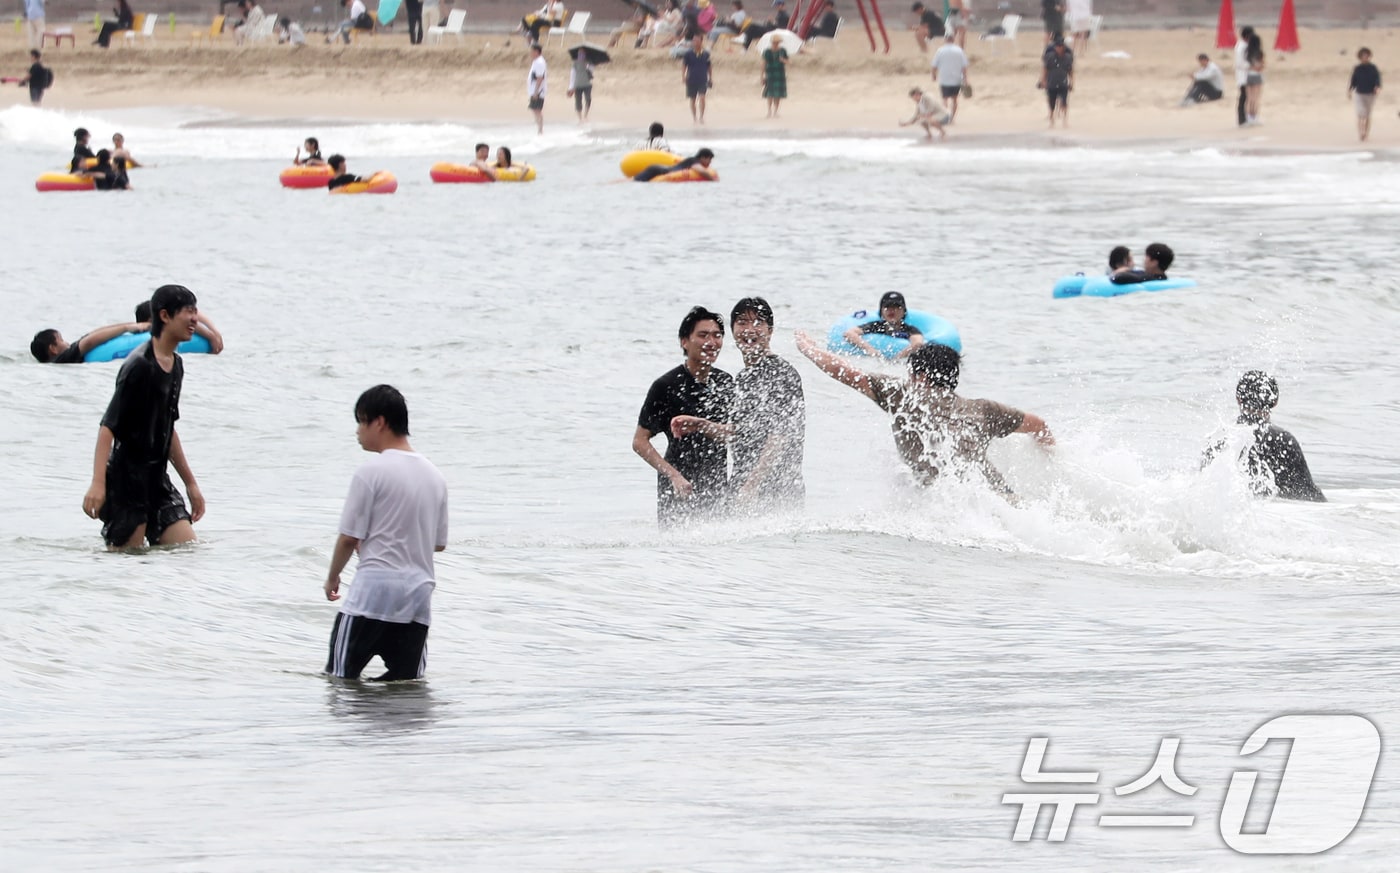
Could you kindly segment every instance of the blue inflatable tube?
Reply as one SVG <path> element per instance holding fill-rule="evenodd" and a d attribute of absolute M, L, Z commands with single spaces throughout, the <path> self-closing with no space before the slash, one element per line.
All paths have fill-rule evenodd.
<path fill-rule="evenodd" d="M 1055 284 L 1052 293 L 1053 298 L 1058 299 L 1086 296 L 1101 297 L 1116 297 L 1141 291 L 1152 292 L 1194 287 L 1198 284 L 1194 280 L 1182 278 L 1171 278 L 1140 283 L 1116 285 L 1106 275 L 1086 276 L 1082 274 L 1060 278 Z"/>
<path fill-rule="evenodd" d="M 130 353 L 149 340 L 151 336 L 149 332 L 123 334 L 91 349 L 84 357 L 85 363 L 108 362 L 126 358 Z M 181 343 L 176 350 L 181 354 L 204 353 L 211 353 L 210 342 L 204 337 L 196 334 L 189 340 Z"/>
<path fill-rule="evenodd" d="M 925 342 L 944 345 L 962 352 L 961 341 L 957 329 L 948 321 L 936 315 L 914 310 L 908 310 L 905 319 L 906 323 L 918 329 L 923 335 Z M 878 311 L 873 315 L 861 309 L 833 325 L 828 334 L 828 350 L 839 354 L 862 355 L 866 353 L 847 341 L 844 335 L 850 328 L 880 320 Z M 909 347 L 909 340 L 880 334 L 868 334 L 863 338 L 885 358 L 894 358 Z"/>

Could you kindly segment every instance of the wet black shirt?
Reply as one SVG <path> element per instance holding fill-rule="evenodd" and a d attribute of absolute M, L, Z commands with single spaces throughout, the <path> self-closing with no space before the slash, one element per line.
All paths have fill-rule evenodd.
<path fill-rule="evenodd" d="M 759 362 L 742 370 L 737 376 L 734 415 L 735 432 L 731 447 L 734 463 L 734 479 L 737 486 L 747 485 L 769 440 L 778 440 L 780 448 L 761 482 L 757 484 L 759 502 L 770 505 L 799 506 L 806 492 L 802 477 L 805 430 L 805 401 L 800 376 L 794 367 L 779 356 L 770 354 Z"/>
<path fill-rule="evenodd" d="M 1149 281 L 1165 280 L 1169 277 L 1163 272 L 1150 272 L 1140 269 L 1136 269 L 1113 274 L 1109 276 L 1111 283 L 1120 285 L 1131 284 L 1137 284 Z"/>
<path fill-rule="evenodd" d="M 163 464 L 168 460 L 173 431 L 179 416 L 179 399 L 183 377 L 182 357 L 176 354 L 171 372 L 164 371 L 156 360 L 152 344 L 147 342 L 131 353 L 124 362 L 117 376 L 115 391 L 100 424 L 113 432 L 115 438 L 111 463 Z"/>
<path fill-rule="evenodd" d="M 361 177 L 347 173 L 336 176 L 328 182 L 328 189 L 333 190 L 354 183 L 363 181 Z"/>
<path fill-rule="evenodd" d="M 1251 424 L 1253 431 L 1253 442 L 1241 456 L 1251 480 L 1252 489 L 1261 496 L 1275 496 L 1285 499 L 1326 503 L 1326 497 L 1314 481 L 1300 445 L 1290 432 L 1268 422 L 1251 422 L 1242 416 L 1236 424 Z M 1225 447 L 1225 441 L 1220 441 L 1207 450 L 1202 463 L 1209 463 L 1219 451 Z"/>
<path fill-rule="evenodd" d="M 945 25 L 942 19 L 931 9 L 926 8 L 920 15 L 920 21 L 927 31 L 928 38 L 932 39 L 943 36 L 945 32 Z"/>
<path fill-rule="evenodd" d="M 674 515 L 693 509 L 712 508 L 726 493 L 728 481 L 728 443 L 699 433 L 676 438 L 672 436 L 670 424 L 674 417 L 682 415 L 696 416 L 721 424 L 730 424 L 734 398 L 734 379 L 725 372 L 712 368 L 708 380 L 703 383 L 695 379 L 683 364 L 659 377 L 652 385 L 639 415 L 638 424 L 652 435 L 665 434 L 667 441 L 664 459 L 692 484 L 695 493 L 690 500 L 677 500 L 667 476 L 657 473 L 658 511 L 663 521 Z"/>
<path fill-rule="evenodd" d="M 1357 65 L 1354 69 L 1350 83 L 1350 88 L 1359 94 L 1366 95 L 1374 94 L 1381 85 L 1381 76 L 1378 69 L 1373 63 L 1368 62 Z"/>
<path fill-rule="evenodd" d="M 920 330 L 904 321 L 892 323 L 882 320 L 861 324 L 860 329 L 863 335 L 877 334 L 891 336 L 896 338 L 907 339 L 915 335 L 923 336 Z"/>
<path fill-rule="evenodd" d="M 84 145 L 75 145 L 74 150 L 73 157 L 70 163 L 70 172 L 76 172 L 82 168 L 82 163 L 84 159 L 94 158 L 96 156 L 91 149 Z"/>
<path fill-rule="evenodd" d="M 85 355 L 81 350 L 81 337 L 79 341 L 71 343 L 65 350 L 61 352 L 49 361 L 49 363 L 60 364 L 83 363 Z"/>

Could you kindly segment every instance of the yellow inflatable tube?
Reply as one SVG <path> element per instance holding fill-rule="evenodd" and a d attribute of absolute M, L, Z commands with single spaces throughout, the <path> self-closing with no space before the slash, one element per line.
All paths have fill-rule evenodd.
<path fill-rule="evenodd" d="M 620 164 L 621 172 L 628 178 L 633 178 L 648 167 L 654 165 L 672 166 L 682 160 L 681 156 L 668 152 L 656 150 L 640 150 L 631 152 L 624 156 Z"/>

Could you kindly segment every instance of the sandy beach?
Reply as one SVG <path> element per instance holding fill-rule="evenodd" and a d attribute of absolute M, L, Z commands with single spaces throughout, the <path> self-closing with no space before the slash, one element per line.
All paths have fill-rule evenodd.
<path fill-rule="evenodd" d="M 1047 131 L 1043 93 L 1035 88 L 1043 36 L 1035 29 L 1023 29 L 1015 47 L 968 40 L 974 98 L 964 101 L 949 137 L 950 145 L 1008 140 L 1034 145 L 1086 141 L 1158 141 L 1251 150 L 1390 149 L 1400 143 L 1396 104 L 1383 88 L 1370 143 L 1358 144 L 1347 86 L 1357 47 L 1370 46 L 1384 75 L 1400 46 L 1393 30 L 1303 30 L 1298 53 L 1269 52 L 1261 127 L 1235 127 L 1231 52 L 1212 48 L 1214 27 L 1189 30 L 1106 30 L 1077 59 L 1068 130 Z M 230 36 L 198 48 L 183 27 L 172 37 L 163 26 L 151 44 L 100 50 L 78 28 L 80 45 L 44 52 L 58 79 L 43 106 L 66 111 L 159 106 L 205 106 L 253 118 L 395 119 L 527 123 L 524 81 L 529 58 L 522 37 L 491 34 L 414 48 L 403 34 L 383 34 L 350 46 L 326 45 L 316 33 L 302 49 L 271 45 L 236 48 Z M 911 33 L 892 29 L 890 54 L 871 54 L 864 33 L 848 25 L 836 42 L 826 41 L 792 59 L 781 119 L 766 120 L 756 55 L 718 50 L 706 128 L 717 133 L 909 135 L 895 123 L 910 114 L 909 86 L 931 83 L 927 55 L 919 53 Z M 655 119 L 675 129 L 690 127 L 678 63 L 661 50 L 633 50 L 626 39 L 596 76 L 591 126 L 639 131 Z M 1220 63 L 1226 77 L 1226 99 L 1200 107 L 1178 108 L 1201 50 Z M 545 125 L 576 125 L 572 102 L 565 97 L 569 61 L 558 41 L 545 49 L 552 73 Z M 0 39 L 0 69 L 17 76 L 27 67 L 26 44 L 9 30 Z M 27 103 L 27 91 L 11 86 L 0 91 L 0 108 Z M 1266 46 L 1275 34 L 1263 31 Z M 590 41 L 607 42 L 605 32 Z"/>

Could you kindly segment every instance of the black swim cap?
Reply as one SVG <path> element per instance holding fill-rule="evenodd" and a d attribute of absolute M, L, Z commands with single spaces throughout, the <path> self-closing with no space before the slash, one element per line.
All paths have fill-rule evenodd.
<path fill-rule="evenodd" d="M 1279 400 L 1278 384 L 1275 378 L 1260 370 L 1251 370 L 1242 375 L 1237 385 L 1236 396 L 1241 407 L 1247 410 L 1263 411 L 1273 409 Z"/>

